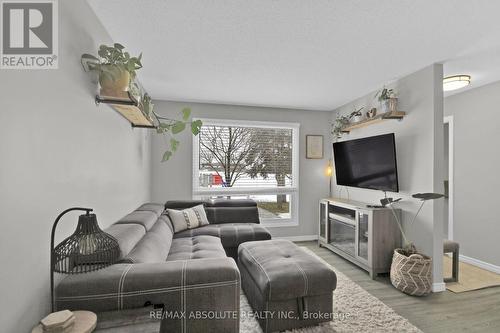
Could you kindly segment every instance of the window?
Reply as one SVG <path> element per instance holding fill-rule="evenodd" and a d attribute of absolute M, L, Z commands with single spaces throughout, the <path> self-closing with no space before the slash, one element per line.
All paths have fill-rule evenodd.
<path fill-rule="evenodd" d="M 262 223 L 271 226 L 298 224 L 298 159 L 299 153 L 298 138 L 299 124 L 291 123 L 236 121 L 208 119 L 202 119 L 203 125 L 199 135 L 194 138 L 193 149 L 193 197 L 205 199 L 221 197 L 237 199 L 242 198 L 250 198 L 257 202 Z"/>

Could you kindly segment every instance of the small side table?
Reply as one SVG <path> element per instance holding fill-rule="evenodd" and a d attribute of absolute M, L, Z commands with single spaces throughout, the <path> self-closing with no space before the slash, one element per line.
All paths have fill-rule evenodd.
<path fill-rule="evenodd" d="M 88 311 L 72 311 L 75 317 L 75 322 L 73 327 L 70 333 L 89 333 L 93 332 L 96 326 L 97 320 L 97 316 L 95 313 Z M 43 333 L 43 328 L 41 324 L 40 324 L 33 328 L 32 333 Z"/>

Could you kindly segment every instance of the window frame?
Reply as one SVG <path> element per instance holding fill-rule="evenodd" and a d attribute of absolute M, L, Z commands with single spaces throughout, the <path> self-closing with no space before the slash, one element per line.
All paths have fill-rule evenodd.
<path fill-rule="evenodd" d="M 244 120 L 234 120 L 210 118 L 197 118 L 203 122 L 203 126 L 223 126 L 246 127 L 271 128 L 292 129 L 292 182 L 293 186 L 289 187 L 246 187 L 236 188 L 232 187 L 212 189 L 199 188 L 199 135 L 193 137 L 193 159 L 192 170 L 193 180 L 192 195 L 193 199 L 198 199 L 201 197 L 209 195 L 226 195 L 230 194 L 237 195 L 264 195 L 285 194 L 290 195 L 290 218 L 285 218 L 261 219 L 261 223 L 267 227 L 298 226 L 299 217 L 299 177 L 300 143 L 299 139 L 300 123 Z"/>

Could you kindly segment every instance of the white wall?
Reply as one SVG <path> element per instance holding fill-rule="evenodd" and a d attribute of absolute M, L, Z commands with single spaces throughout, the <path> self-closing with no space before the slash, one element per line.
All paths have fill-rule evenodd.
<path fill-rule="evenodd" d="M 330 112 L 320 112 L 237 106 L 188 103 L 180 103 L 161 101 L 155 101 L 155 110 L 161 114 L 175 115 L 185 106 L 191 107 L 194 118 L 198 117 L 240 120 L 271 121 L 295 122 L 300 123 L 299 203 L 299 226 L 278 228 L 270 228 L 274 237 L 290 236 L 317 235 L 318 213 L 318 200 L 328 195 L 328 178 L 324 175 L 328 159 L 314 160 L 305 159 L 305 134 L 317 134 L 324 135 L 325 156 L 329 149 Z M 164 141 L 162 137 L 154 136 L 152 148 L 152 195 L 153 201 L 160 202 L 176 199 L 192 199 L 192 136 L 187 131 L 181 135 L 181 145 L 173 157 L 166 163 L 160 162 L 164 149 Z"/>
<path fill-rule="evenodd" d="M 96 107 L 93 100 L 94 86 L 90 83 L 88 74 L 83 72 L 80 63 L 80 54 L 95 51 L 100 42 L 110 42 L 110 38 L 84 0 L 59 1 L 60 45 L 58 70 L 0 70 L 0 224 L 0 262 L 2 267 L 0 275 L 0 324 L 2 332 L 27 332 L 50 310 L 49 261 L 49 242 L 52 223 L 59 212 L 73 205 L 94 207 L 101 227 L 107 226 L 149 199 L 150 141 L 148 130 L 131 129 L 130 124 L 106 105 Z M 72 214 L 62 221 L 59 230 L 59 240 L 75 230 L 77 214 Z"/>
<path fill-rule="evenodd" d="M 398 93 L 400 111 L 405 111 L 408 115 L 401 121 L 389 120 L 359 129 L 354 130 L 349 134 L 343 136 L 342 140 L 348 140 L 395 132 L 400 193 L 387 193 L 390 197 L 397 198 L 402 197 L 404 201 L 397 205 L 404 211 L 403 220 L 408 223 L 419 207 L 419 203 L 411 198 L 411 194 L 419 192 L 443 192 L 442 180 L 443 158 L 443 129 L 442 90 L 441 86 L 442 72 L 442 65 L 433 65 L 405 77 L 391 85 Z M 405 226 L 409 237 L 422 252 L 434 257 L 434 282 L 442 282 L 442 242 L 442 218 L 438 215 L 443 213 L 442 200 L 426 203 L 413 227 Z M 356 108 L 366 106 L 364 112 L 372 107 L 380 108 L 377 101 L 373 99 L 375 91 L 338 109 L 334 113 L 334 120 L 337 114 L 349 114 Z M 350 198 L 354 200 L 375 204 L 380 204 L 379 200 L 384 196 L 382 191 L 353 188 L 349 188 Z M 338 196 L 340 187 L 334 186 Z M 342 197 L 346 198 L 346 191 L 342 190 Z"/>
<path fill-rule="evenodd" d="M 499 172 L 500 158 L 498 144 L 500 136 L 500 81 L 445 98 L 445 115 L 454 117 L 454 239 L 460 243 L 460 251 L 463 255 L 495 265 L 500 267 L 500 244 L 499 240 L 500 230 L 500 219 L 497 211 L 498 207 L 500 182 Z"/>

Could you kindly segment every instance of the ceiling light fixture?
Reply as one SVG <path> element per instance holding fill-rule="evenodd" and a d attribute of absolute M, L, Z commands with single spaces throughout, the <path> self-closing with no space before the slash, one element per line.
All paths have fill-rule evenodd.
<path fill-rule="evenodd" d="M 467 86 L 471 83 L 471 76 L 469 75 L 455 75 L 453 76 L 449 76 L 444 78 L 443 81 L 443 90 L 446 91 L 451 91 L 455 90 L 460 89 Z"/>

